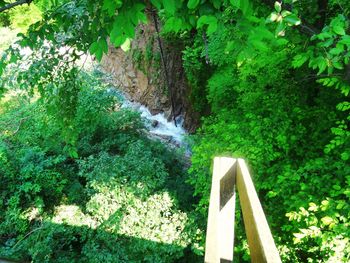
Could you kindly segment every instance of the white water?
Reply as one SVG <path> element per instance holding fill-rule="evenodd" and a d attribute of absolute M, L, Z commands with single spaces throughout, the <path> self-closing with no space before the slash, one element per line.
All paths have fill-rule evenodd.
<path fill-rule="evenodd" d="M 159 113 L 155 115 L 152 115 L 149 110 L 145 106 L 141 105 L 138 109 L 141 113 L 141 117 L 145 118 L 145 119 L 151 121 L 147 123 L 146 124 L 149 129 L 150 133 L 161 136 L 171 138 L 173 142 L 174 141 L 180 144 L 183 142 L 183 138 L 185 134 L 185 131 L 182 126 L 183 122 L 183 120 L 181 116 L 175 119 L 176 123 L 176 126 L 174 122 L 175 121 L 169 121 L 165 118 L 164 113 Z M 153 127 L 152 123 L 156 123 L 155 127 Z"/>
<path fill-rule="evenodd" d="M 106 91 L 114 95 L 120 99 L 122 104 L 122 108 L 130 108 L 135 110 L 141 113 L 141 116 L 144 120 L 146 126 L 150 133 L 177 146 L 184 146 L 184 136 L 186 135 L 186 131 L 183 127 L 183 120 L 182 116 L 178 116 L 175 121 L 176 121 L 176 126 L 174 121 L 168 121 L 163 112 L 155 115 L 151 114 L 148 108 L 140 104 L 141 103 L 131 102 L 123 93 L 118 90 L 110 88 Z"/>

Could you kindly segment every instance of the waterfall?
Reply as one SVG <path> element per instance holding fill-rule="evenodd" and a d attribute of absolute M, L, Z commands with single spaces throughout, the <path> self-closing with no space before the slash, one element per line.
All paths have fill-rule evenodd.
<path fill-rule="evenodd" d="M 151 134 L 174 145 L 179 146 L 184 146 L 187 148 L 184 142 L 184 137 L 186 134 L 185 128 L 184 130 L 183 125 L 184 120 L 182 116 L 175 117 L 176 125 L 175 125 L 174 121 L 168 121 L 163 112 L 155 115 L 152 115 L 147 107 L 136 102 L 133 102 L 127 98 L 127 96 L 119 90 L 112 88 L 108 88 L 107 92 L 117 97 L 122 103 L 121 108 L 130 108 L 137 111 L 141 113 L 141 117 L 144 121 L 146 127 Z"/>

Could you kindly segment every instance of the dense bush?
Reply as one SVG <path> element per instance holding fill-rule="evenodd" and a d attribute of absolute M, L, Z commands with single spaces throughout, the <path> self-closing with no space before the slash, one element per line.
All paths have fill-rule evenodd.
<path fill-rule="evenodd" d="M 299 34 L 287 35 L 285 39 L 278 39 L 269 31 L 267 26 L 235 17 L 227 8 L 227 14 L 221 16 L 220 26 L 216 32 L 209 36 L 207 46 L 202 43 L 201 34 L 190 41 L 184 38 L 188 45 L 184 54 L 184 63 L 188 78 L 194 86 L 204 79 L 195 80 L 202 74 L 197 70 L 205 72 L 207 80 L 204 88 L 197 94 L 197 89 L 193 89 L 193 98 L 198 98 L 204 92 L 210 105 L 211 115 L 203 119 L 203 125 L 194 137 L 190 183 L 195 186 L 195 194 L 201 198 L 197 209 L 202 213 L 204 221 L 207 213 L 211 180 L 211 164 L 214 156 L 229 156 L 245 158 L 248 162 L 265 211 L 275 239 L 283 259 L 288 262 L 347 262 L 350 256 L 349 237 L 349 217 L 350 213 L 349 198 L 349 136 L 347 129 L 347 113 L 339 110 L 346 97 L 338 91 L 325 87 L 315 81 L 318 77 L 312 70 L 304 66 L 300 69 L 296 69 L 296 61 L 303 48 L 298 45 L 305 36 Z M 208 75 L 204 59 L 207 53 L 211 63 L 212 74 Z M 239 20 L 236 24 L 228 22 L 231 18 Z M 236 249 L 239 258 L 241 249 L 242 243 Z M 242 222 L 237 226 L 242 229 Z M 188 54 L 196 54 L 194 58 Z"/>
<path fill-rule="evenodd" d="M 168 262 L 183 261 L 191 255 L 184 250 L 192 244 L 192 232 L 197 230 L 192 221 L 190 188 L 184 183 L 186 176 L 182 157 L 159 142 L 148 138 L 142 121 L 138 113 L 125 109 L 112 110 L 118 105 L 115 97 L 106 91 L 106 87 L 93 76 L 81 72 L 80 89 L 73 119 L 69 121 L 71 127 L 62 129 L 62 121 L 56 120 L 62 116 L 45 105 L 39 100 L 29 100 L 19 94 L 14 97 L 9 94 L 1 102 L 0 159 L 0 188 L 1 192 L 0 213 L 0 257 L 4 257 L 37 262 Z M 67 137 L 75 139 L 67 141 L 66 132 L 74 134 Z"/>

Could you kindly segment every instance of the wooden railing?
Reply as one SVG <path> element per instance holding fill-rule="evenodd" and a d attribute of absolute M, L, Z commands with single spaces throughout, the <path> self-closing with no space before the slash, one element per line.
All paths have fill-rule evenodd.
<path fill-rule="evenodd" d="M 234 234 L 235 203 L 236 189 L 238 191 L 250 253 L 251 258 L 251 262 L 264 262 L 273 263 L 281 262 L 280 257 L 271 233 L 264 213 L 251 178 L 246 165 L 243 159 L 236 159 L 224 157 L 216 157 L 214 160 L 214 166 L 210 199 L 207 230 L 206 240 L 205 263 L 220 263 L 233 262 Z"/>

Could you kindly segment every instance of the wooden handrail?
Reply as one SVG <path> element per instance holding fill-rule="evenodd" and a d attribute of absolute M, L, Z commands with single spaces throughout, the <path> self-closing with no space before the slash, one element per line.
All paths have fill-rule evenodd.
<path fill-rule="evenodd" d="M 209 208 L 206 242 L 205 259 L 205 263 L 220 263 L 233 262 L 234 232 L 235 203 L 236 189 L 239 195 L 241 209 L 242 209 L 244 223 L 250 251 L 251 259 L 253 263 L 258 262 L 277 263 L 281 262 L 281 260 L 270 230 L 264 213 L 251 178 L 247 167 L 243 159 L 236 159 L 224 157 L 216 157 L 214 160 L 214 166 L 211 190 Z"/>

